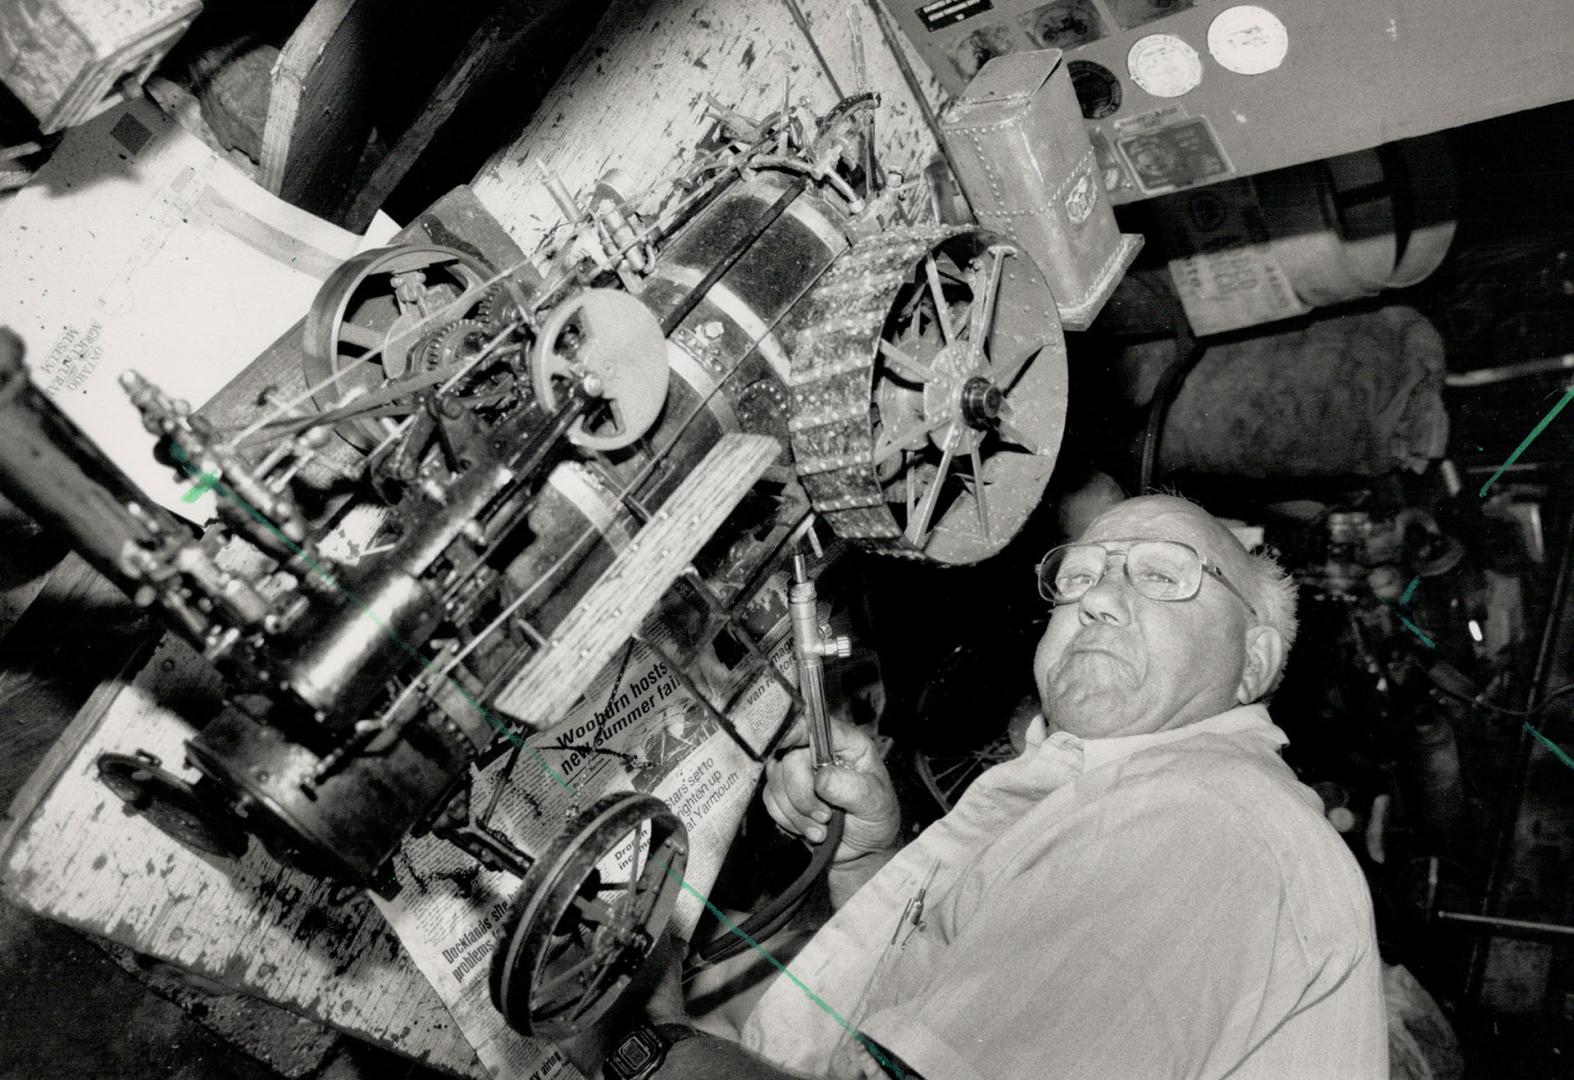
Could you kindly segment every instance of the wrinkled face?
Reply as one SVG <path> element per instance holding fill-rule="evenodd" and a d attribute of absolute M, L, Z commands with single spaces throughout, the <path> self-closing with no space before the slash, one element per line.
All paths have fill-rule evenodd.
<path fill-rule="evenodd" d="M 1137 594 L 1126 581 L 1119 558 L 1111 558 L 1104 577 L 1079 600 L 1056 608 L 1036 653 L 1034 672 L 1049 727 L 1085 737 L 1127 736 L 1174 729 L 1233 708 L 1246 664 L 1246 635 L 1253 620 L 1242 601 L 1206 573 L 1197 597 L 1183 602 L 1154 601 Z M 1126 501 L 1098 518 L 1079 539 L 1092 542 L 1129 538 L 1171 539 L 1188 543 L 1221 567 L 1224 574 L 1240 588 L 1254 573 L 1249 557 L 1226 529 L 1199 507 L 1168 496 L 1150 496 Z M 1126 544 L 1110 544 L 1111 551 L 1121 551 Z"/>

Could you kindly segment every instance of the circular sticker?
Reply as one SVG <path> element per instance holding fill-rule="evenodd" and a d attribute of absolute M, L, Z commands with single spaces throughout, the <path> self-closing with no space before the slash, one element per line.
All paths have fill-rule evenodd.
<path fill-rule="evenodd" d="M 1129 73 L 1138 86 L 1155 97 L 1171 98 L 1182 96 L 1197 87 L 1202 77 L 1202 65 L 1197 51 L 1180 38 L 1170 34 L 1159 33 L 1146 36 L 1134 43 L 1128 53 L 1127 61 Z"/>
<path fill-rule="evenodd" d="M 1288 34 L 1284 23 L 1268 9 L 1253 5 L 1241 5 L 1224 10 L 1211 22 L 1207 36 L 1208 51 L 1220 65 L 1232 72 L 1244 75 L 1256 75 L 1275 70 L 1281 65 L 1288 51 Z"/>

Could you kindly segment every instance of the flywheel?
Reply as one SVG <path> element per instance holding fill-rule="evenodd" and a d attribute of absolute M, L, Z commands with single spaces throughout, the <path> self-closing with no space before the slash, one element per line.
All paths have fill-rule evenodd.
<path fill-rule="evenodd" d="M 364 416 L 338 421 L 336 431 L 364 452 L 397 427 L 395 418 L 416 408 L 409 397 L 396 397 L 399 386 L 429 388 L 443 370 L 452 370 L 478 353 L 490 337 L 506 327 L 525 302 L 511 275 L 497 273 L 481 259 L 458 250 L 429 244 L 408 244 L 366 251 L 347 260 L 323 283 L 305 319 L 302 340 L 304 374 L 320 410 L 339 410 L 362 395 L 391 400 Z"/>
<path fill-rule="evenodd" d="M 682 888 L 689 841 L 681 820 L 660 799 L 644 794 L 611 794 L 600 799 L 571 822 L 526 877 L 493 955 L 490 986 L 494 1004 L 515 1030 L 542 1038 L 563 1039 L 583 1031 L 614 1004 L 662 935 Z M 612 865 L 611 878 L 602 876 Z"/>
<path fill-rule="evenodd" d="M 838 535 L 868 549 L 943 564 L 973 564 L 999 551 L 1016 535 L 1039 500 L 1054 468 L 1064 426 L 1067 380 L 1064 339 L 1053 295 L 1036 265 L 1025 253 L 977 229 L 928 225 L 892 230 L 858 243 L 827 272 L 806 299 L 792 357 L 790 435 L 797 472 L 816 510 Z"/>

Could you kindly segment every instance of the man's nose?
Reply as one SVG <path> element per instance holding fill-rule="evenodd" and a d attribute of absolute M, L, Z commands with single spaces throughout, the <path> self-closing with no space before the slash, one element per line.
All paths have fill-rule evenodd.
<path fill-rule="evenodd" d="M 1108 572 L 1092 587 L 1087 590 L 1078 602 L 1079 619 L 1084 624 L 1095 622 L 1124 626 L 1129 620 L 1131 612 L 1127 585 L 1122 574 L 1117 568 L 1112 572 Z"/>

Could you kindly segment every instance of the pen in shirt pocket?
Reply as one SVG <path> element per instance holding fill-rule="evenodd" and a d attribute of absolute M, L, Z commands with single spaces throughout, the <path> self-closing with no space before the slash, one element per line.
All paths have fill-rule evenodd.
<path fill-rule="evenodd" d="M 848 1042 L 858 1034 L 858 1029 L 866 1017 L 870 1001 L 883 982 L 894 956 L 904 950 L 912 935 L 925 927 L 924 916 L 928 891 L 941 864 L 937 860 L 932 862 L 917 890 L 904 906 L 889 942 L 883 947 L 869 978 L 850 1012 L 842 1034 L 833 1050 L 833 1059 L 846 1053 Z"/>

